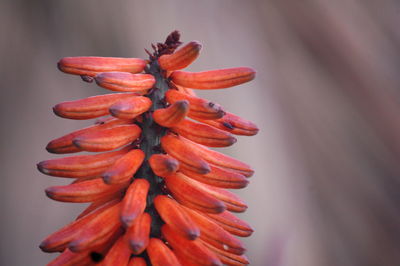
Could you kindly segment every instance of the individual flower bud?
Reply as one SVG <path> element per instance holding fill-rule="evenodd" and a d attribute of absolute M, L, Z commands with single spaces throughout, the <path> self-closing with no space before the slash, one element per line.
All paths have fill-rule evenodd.
<path fill-rule="evenodd" d="M 133 73 L 137 73 L 142 72 L 146 64 L 146 61 L 142 59 L 136 58 L 128 58 L 106 57 L 66 57 L 61 59 L 58 63 L 58 68 L 62 71 L 66 73 L 94 77 L 97 73 L 115 71 L 120 71 Z"/>
<path fill-rule="evenodd" d="M 200 52 L 202 45 L 198 42 L 196 41 L 192 41 L 187 44 L 172 54 L 170 54 L 162 55 L 158 60 L 160 67 L 165 70 L 177 70 L 182 69 L 186 67 L 192 63 L 198 56 Z"/>
<path fill-rule="evenodd" d="M 98 85 L 102 87 L 113 91 L 128 92 L 136 92 L 143 93 L 152 88 L 155 83 L 155 79 L 152 75 L 146 74 L 133 74 L 126 72 L 105 72 L 99 74 L 95 76 L 95 80 Z"/>
<path fill-rule="evenodd" d="M 178 101 L 166 108 L 162 108 L 157 110 L 153 113 L 153 117 L 155 121 L 155 122 L 164 127 L 170 127 L 177 126 L 180 122 L 184 120 L 189 110 L 189 105 L 188 101 L 184 100 L 182 101 Z"/>
<path fill-rule="evenodd" d="M 252 80 L 255 76 L 255 72 L 253 69 L 246 67 L 238 67 L 240 68 L 235 68 L 197 72 L 175 71 L 171 74 L 170 79 L 175 83 L 184 87 L 192 88 L 197 89 L 219 89 L 226 88 L 238 85 Z"/>

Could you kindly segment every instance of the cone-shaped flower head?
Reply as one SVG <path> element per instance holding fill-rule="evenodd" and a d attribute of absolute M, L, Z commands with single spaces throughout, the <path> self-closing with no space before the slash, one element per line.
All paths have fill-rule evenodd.
<path fill-rule="evenodd" d="M 91 153 L 47 160 L 37 164 L 39 171 L 47 175 L 74 179 L 70 185 L 48 187 L 46 195 L 55 200 L 65 202 L 89 203 L 88 207 L 72 222 L 46 238 L 39 246 L 44 252 L 61 252 L 49 265 L 133 265 L 177 266 L 182 265 L 246 265 L 250 263 L 244 253 L 246 248 L 235 236 L 248 237 L 253 231 L 247 223 L 237 218 L 232 212 L 244 212 L 248 207 L 241 199 L 227 189 L 239 189 L 247 186 L 249 178 L 254 172 L 249 165 L 207 147 L 228 147 L 236 142 L 234 135 L 255 135 L 258 131 L 257 125 L 224 110 L 220 105 L 196 96 L 194 89 L 223 89 L 247 82 L 255 78 L 255 71 L 247 67 L 214 70 L 195 73 L 180 70 L 191 64 L 199 55 L 202 46 L 197 40 L 180 47 L 179 34 L 176 30 L 168 36 L 165 42 L 152 45 L 154 52 L 145 51 L 150 55 L 149 60 L 134 58 L 70 57 L 61 59 L 57 66 L 63 72 L 81 76 L 84 81 L 95 81 L 100 86 L 115 92 L 57 104 L 53 109 L 55 114 L 64 118 L 81 120 L 99 118 L 93 125 L 52 140 L 46 148 L 50 153 L 65 154 L 86 151 Z"/>

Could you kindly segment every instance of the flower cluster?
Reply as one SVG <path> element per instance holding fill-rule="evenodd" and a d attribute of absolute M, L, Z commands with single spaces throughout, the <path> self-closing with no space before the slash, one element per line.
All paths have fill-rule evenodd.
<path fill-rule="evenodd" d="M 256 74 L 252 68 L 243 67 L 208 71 L 196 73 L 181 71 L 198 57 L 201 47 L 200 43 L 193 41 L 176 50 L 180 46 L 179 33 L 175 31 L 169 35 L 166 41 L 153 46 L 154 52 L 145 51 L 150 55 L 149 60 L 134 58 L 70 57 L 61 59 L 58 64 L 59 69 L 66 73 L 80 75 L 85 82 L 95 81 L 99 86 L 116 92 L 58 104 L 54 108 L 55 115 L 70 119 L 88 119 L 99 118 L 94 125 L 71 133 L 51 141 L 46 148 L 50 153 L 66 154 L 84 151 L 98 152 L 43 161 L 38 164 L 38 170 L 47 175 L 74 179 L 70 185 L 49 187 L 45 193 L 52 199 L 63 202 L 90 203 L 86 209 L 72 222 L 49 236 L 41 243 L 40 248 L 46 252 L 62 252 L 48 265 L 153 265 L 157 266 L 198 265 L 245 265 L 249 263 L 242 243 L 234 236 L 247 237 L 253 232 L 249 225 L 231 213 L 245 211 L 247 207 L 243 201 L 227 189 L 239 189 L 245 187 L 253 171 L 249 165 L 207 147 L 228 147 L 237 141 L 234 135 L 255 135 L 259 129 L 252 123 L 224 110 L 221 106 L 196 96 L 192 89 L 217 89 L 230 87 L 252 80 Z"/>

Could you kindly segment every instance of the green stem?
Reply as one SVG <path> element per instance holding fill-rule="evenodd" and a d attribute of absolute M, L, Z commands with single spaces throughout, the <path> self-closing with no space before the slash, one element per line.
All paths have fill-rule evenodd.
<path fill-rule="evenodd" d="M 151 237 L 161 237 L 160 228 L 163 223 L 156 210 L 153 203 L 154 199 L 157 195 L 164 194 L 163 189 L 164 183 L 162 179 L 154 174 L 148 162 L 148 160 L 153 154 L 161 152 L 160 143 L 160 139 L 166 132 L 166 128 L 164 128 L 155 123 L 153 119 L 152 114 L 156 109 L 165 108 L 164 96 L 169 87 L 168 82 L 164 77 L 156 59 L 150 63 L 150 66 L 147 72 L 156 78 L 156 83 L 151 93 L 147 95 L 152 101 L 152 106 L 150 110 L 143 115 L 142 132 L 142 139 L 140 145 L 140 147 L 145 154 L 145 159 L 142 165 L 138 171 L 135 177 L 143 178 L 149 181 L 150 187 L 147 198 L 147 204 L 146 211 L 152 216 L 151 233 L 150 232 Z"/>

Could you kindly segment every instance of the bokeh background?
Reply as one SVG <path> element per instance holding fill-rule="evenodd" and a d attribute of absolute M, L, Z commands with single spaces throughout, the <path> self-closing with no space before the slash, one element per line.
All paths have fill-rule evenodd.
<path fill-rule="evenodd" d="M 255 233 L 245 240 L 252 266 L 309 266 L 400 265 L 400 186 L 399 181 L 400 137 L 400 74 L 400 39 L 399 22 L 400 2 L 393 0 L 309 0 L 305 1 L 275 0 L 149 0 L 145 1 L 135 0 L 2 0 L 0 4 L 0 145 L 1 172 L 0 193 L 0 265 L 44 265 L 55 256 L 39 251 L 38 245 L 43 238 L 73 219 L 84 206 L 55 202 L 45 197 L 44 190 L 47 186 L 63 184 L 67 181 L 42 175 L 36 170 L 35 163 L 55 156 L 46 153 L 44 148 L 49 140 L 89 124 L 82 121 L 69 121 L 55 117 L 50 108 L 58 102 L 80 98 L 106 92 L 92 84 L 83 83 L 79 78 L 63 74 L 57 70 L 56 63 L 61 57 L 85 55 L 145 57 L 144 48 L 149 48 L 151 43 L 163 41 L 169 32 L 176 29 L 181 31 L 183 41 L 199 40 L 203 45 L 201 57 L 188 69 L 195 71 L 238 66 L 251 66 L 257 70 L 257 78 L 250 83 L 233 88 L 200 94 L 221 104 L 228 110 L 257 123 L 261 133 L 251 138 L 242 137 L 226 152 L 254 166 L 256 172 L 247 188 L 237 193 L 250 205 L 248 211 L 241 216 L 253 225 Z"/>

